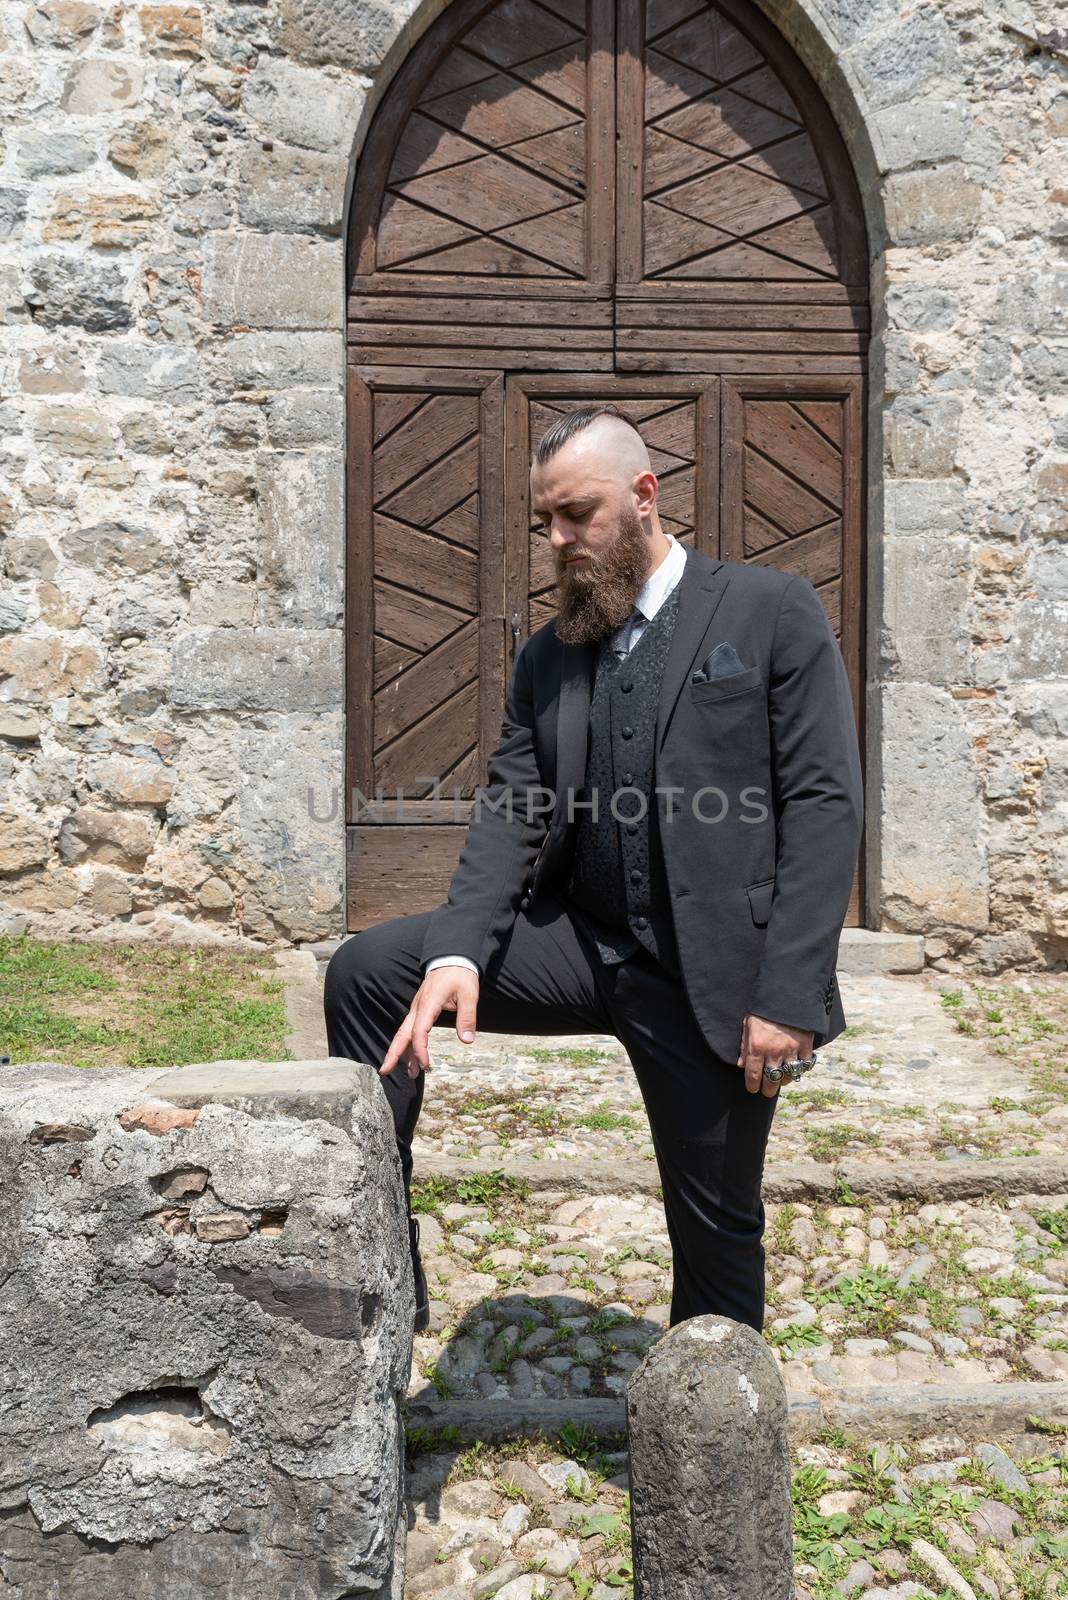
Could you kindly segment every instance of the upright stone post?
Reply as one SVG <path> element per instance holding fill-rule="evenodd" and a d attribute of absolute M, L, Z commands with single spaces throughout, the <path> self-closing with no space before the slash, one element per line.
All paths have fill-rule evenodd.
<path fill-rule="evenodd" d="M 94 1072 L 53 1066 L 5 1068 L 0 1087 L 0 1588 L 26 1599 L 216 1600 L 247 1591 L 261 1600 L 402 1600 L 404 1567 L 403 1432 L 400 1408 L 410 1372 L 414 1296 L 400 1165 L 389 1106 L 373 1068 L 334 1058 L 316 1062 L 219 1062 L 169 1071 Z"/>
<path fill-rule="evenodd" d="M 793 1580 L 790 1464 L 787 1431 L 787 1400 L 780 1370 L 765 1342 L 750 1326 L 707 1314 L 675 1325 L 649 1352 L 629 1380 L 626 1395 L 636 1600 L 793 1600 Z"/>

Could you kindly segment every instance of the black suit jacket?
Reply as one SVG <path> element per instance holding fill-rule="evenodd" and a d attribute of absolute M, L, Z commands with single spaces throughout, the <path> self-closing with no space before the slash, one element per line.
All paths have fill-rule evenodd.
<path fill-rule="evenodd" d="M 767 567 L 714 559 L 687 546 L 677 617 L 660 689 L 655 750 L 655 786 L 679 790 L 674 799 L 655 795 L 685 992 L 701 1031 L 716 1054 L 732 1063 L 738 1055 L 743 1017 L 749 1012 L 814 1034 L 817 1048 L 846 1027 L 834 969 L 864 825 L 862 774 L 851 694 L 842 655 L 819 597 L 809 579 Z M 565 882 L 579 814 L 567 802 L 584 784 L 596 644 L 563 645 L 551 620 L 523 642 L 512 667 L 502 727 L 446 899 L 430 917 L 421 953 L 423 964 L 438 955 L 465 953 L 484 973 L 517 916 L 549 884 Z M 689 681 L 712 648 L 725 639 L 733 644 L 747 670 L 704 682 Z"/>

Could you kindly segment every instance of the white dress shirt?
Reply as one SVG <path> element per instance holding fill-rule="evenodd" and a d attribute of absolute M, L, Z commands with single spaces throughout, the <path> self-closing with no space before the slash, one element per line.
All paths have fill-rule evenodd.
<path fill-rule="evenodd" d="M 686 563 L 685 547 L 671 534 L 666 533 L 670 549 L 638 592 L 631 617 L 608 637 L 605 645 L 625 656 L 634 647 L 648 622 L 652 620 L 661 606 L 680 580 Z M 476 963 L 462 955 L 433 958 L 426 966 L 424 976 L 440 965 L 464 966 L 478 975 L 479 969 Z"/>

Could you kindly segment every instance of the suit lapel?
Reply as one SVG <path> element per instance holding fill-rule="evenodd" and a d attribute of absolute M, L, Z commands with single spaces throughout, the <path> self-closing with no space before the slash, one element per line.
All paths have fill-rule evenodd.
<path fill-rule="evenodd" d="M 659 752 L 675 704 L 704 641 L 714 613 L 729 581 L 728 565 L 685 546 L 686 564 L 679 582 L 678 610 L 659 694 L 655 750 Z M 567 793 L 577 794 L 585 780 L 591 694 L 599 645 L 588 643 L 562 646 L 561 682 L 557 720 L 556 794 L 563 804 L 557 806 L 552 825 L 555 834 L 567 826 Z"/>
<path fill-rule="evenodd" d="M 660 751 L 674 707 L 705 638 L 714 613 L 729 581 L 729 570 L 726 563 L 708 557 L 686 546 L 686 565 L 679 581 L 678 609 L 661 684 L 658 706 L 655 753 Z"/>

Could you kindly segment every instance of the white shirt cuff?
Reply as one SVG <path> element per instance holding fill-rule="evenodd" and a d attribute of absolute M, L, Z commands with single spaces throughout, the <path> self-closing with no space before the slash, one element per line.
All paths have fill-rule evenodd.
<path fill-rule="evenodd" d="M 430 973 L 434 968 L 446 965 L 461 966 L 473 971 L 478 977 L 479 969 L 476 963 L 462 955 L 433 958 L 427 965 L 424 971 L 424 977 Z"/>

